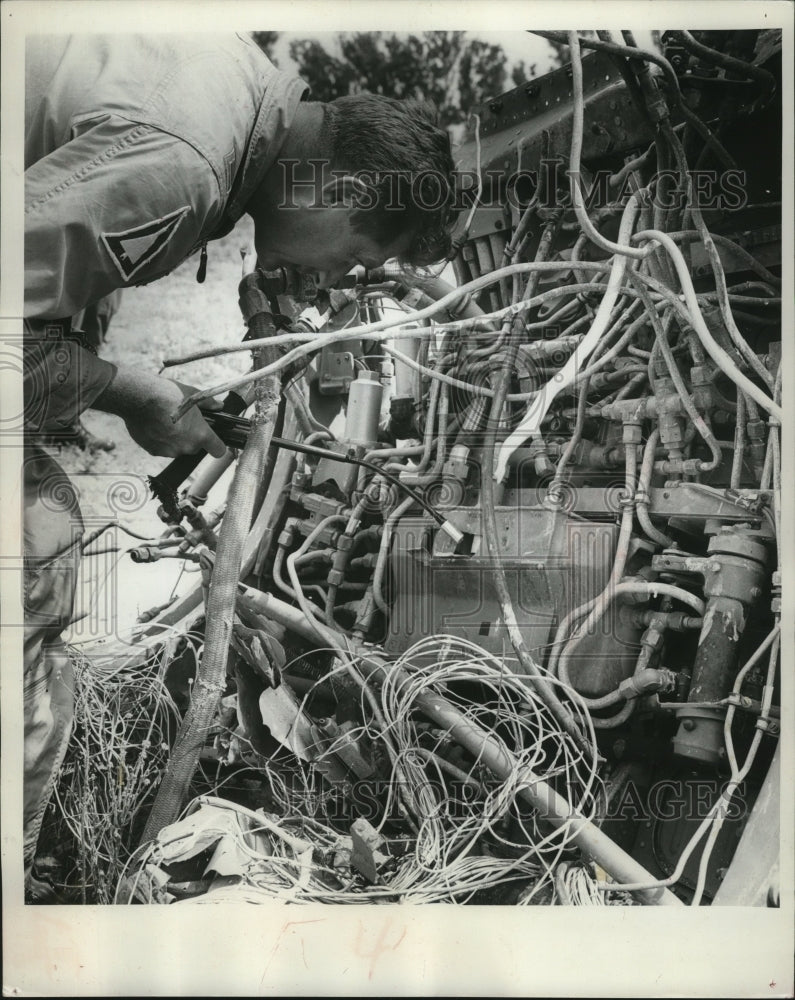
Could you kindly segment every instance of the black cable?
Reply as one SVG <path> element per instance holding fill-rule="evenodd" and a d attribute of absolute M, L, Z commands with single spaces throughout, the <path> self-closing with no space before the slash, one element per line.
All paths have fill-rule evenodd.
<path fill-rule="evenodd" d="M 361 466 L 386 479 L 405 492 L 419 505 L 447 532 L 451 526 L 445 517 L 436 510 L 416 491 L 403 482 L 396 476 L 373 463 L 349 454 L 339 453 L 312 445 L 308 445 L 275 436 L 271 438 L 272 445 L 310 456 Z M 250 423 L 246 418 L 231 417 L 218 411 L 207 411 L 204 416 L 216 432 L 229 445 L 234 446 L 240 443 L 250 427 Z"/>
<path fill-rule="evenodd" d="M 148 542 L 152 542 L 152 537 L 138 533 L 117 522 L 109 522 L 82 538 L 80 542 L 84 549 L 95 540 L 103 533 L 109 529 L 114 527 L 122 531 L 135 539 Z"/>
<path fill-rule="evenodd" d="M 682 97 L 678 78 L 675 71 L 668 60 L 659 54 L 640 48 L 612 43 L 588 37 L 580 36 L 580 45 L 636 61 L 640 60 L 653 63 L 662 69 L 670 96 L 681 115 L 699 134 L 702 139 L 711 146 L 730 168 L 736 168 L 736 164 L 721 144 L 698 116 L 687 107 Z M 528 29 L 530 33 L 560 44 L 568 45 L 568 36 L 566 32 Z"/>
<path fill-rule="evenodd" d="M 702 121 L 684 102 L 676 73 L 668 60 L 654 52 L 581 36 L 579 40 L 581 46 L 599 50 L 628 59 L 641 60 L 656 64 L 663 70 L 664 82 L 667 86 L 668 93 L 682 117 L 715 152 L 729 169 L 737 169 L 737 164 L 708 127 Z M 553 42 L 568 45 L 568 37 L 566 32 L 529 29 L 529 32 Z"/>
<path fill-rule="evenodd" d="M 363 467 L 384 478 L 405 492 L 418 504 L 442 527 L 446 530 L 449 523 L 446 518 L 437 511 L 419 493 L 402 481 L 396 476 L 375 464 L 351 455 L 340 454 L 333 451 L 283 439 L 274 436 L 271 441 L 277 446 L 312 456 L 322 457 Z"/>
<path fill-rule="evenodd" d="M 776 78 L 772 73 L 758 66 L 709 47 L 695 39 L 690 32 L 683 30 L 677 30 L 671 32 L 683 47 L 691 53 L 712 64 L 734 72 L 740 73 L 763 84 L 771 91 L 776 89 Z"/>
<path fill-rule="evenodd" d="M 581 46 L 603 51 L 626 58 L 639 59 L 654 63 L 662 69 L 675 92 L 675 99 L 678 105 L 681 101 L 681 94 L 679 90 L 679 83 L 675 72 L 669 61 L 659 54 L 646 50 L 604 41 L 600 39 L 580 36 L 579 42 Z M 528 29 L 529 33 L 542 37 L 549 41 L 561 44 L 568 45 L 568 34 L 564 31 L 548 31 L 532 29 Z"/>
<path fill-rule="evenodd" d="M 617 67 L 623 78 L 632 99 L 641 116 L 653 132 L 654 126 L 639 83 L 627 58 L 611 53 L 610 58 Z M 610 42 L 607 31 L 596 31 L 599 38 L 604 41 Z M 628 32 L 624 32 L 625 38 Z"/>
<path fill-rule="evenodd" d="M 92 556 L 107 551 L 119 551 L 117 550 L 102 550 L 98 552 L 86 553 L 85 549 L 102 534 L 110 528 L 116 528 L 141 541 L 151 542 L 154 540 L 149 536 L 142 535 L 114 521 L 110 521 L 89 534 L 78 537 L 59 551 L 49 556 L 45 561 L 31 560 L 31 565 L 36 572 L 40 572 L 48 568 L 56 561 L 79 547 L 81 554 Z"/>

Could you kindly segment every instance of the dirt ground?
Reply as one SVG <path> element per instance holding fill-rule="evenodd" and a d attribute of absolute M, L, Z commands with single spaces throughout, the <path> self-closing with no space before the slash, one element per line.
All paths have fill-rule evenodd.
<path fill-rule="evenodd" d="M 207 275 L 203 285 L 196 282 L 198 254 L 188 259 L 172 274 L 152 284 L 125 290 L 117 313 L 112 320 L 101 356 L 118 365 L 133 365 L 157 374 L 163 359 L 217 344 L 239 342 L 245 332 L 236 297 L 241 273 L 240 248 L 253 245 L 253 226 L 247 216 L 229 236 L 208 245 Z M 157 502 L 151 498 L 145 478 L 160 471 L 171 460 L 150 456 L 129 437 L 122 419 L 93 410 L 83 414 L 84 424 L 95 436 L 115 441 L 114 451 L 83 451 L 73 446 L 62 447 L 56 456 L 78 489 L 86 532 L 112 521 L 154 538 L 165 528 L 156 515 Z M 90 642 L 115 631 L 126 632 L 141 612 L 169 599 L 177 584 L 179 593 L 194 582 L 188 569 L 181 574 L 178 560 L 163 560 L 151 565 L 136 565 L 127 553 L 137 542 L 114 526 L 88 549 L 99 554 L 84 557 L 76 598 L 75 619 L 69 637 L 75 643 Z M 248 369 L 250 359 L 243 353 L 172 368 L 164 374 L 202 389 Z"/>

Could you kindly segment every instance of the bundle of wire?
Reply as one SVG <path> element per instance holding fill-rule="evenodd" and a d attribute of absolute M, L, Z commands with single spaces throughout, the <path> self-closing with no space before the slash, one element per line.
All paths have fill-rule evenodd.
<path fill-rule="evenodd" d="M 179 712 L 164 682 L 165 667 L 173 656 L 174 642 L 158 646 L 143 661 L 139 652 L 125 659 L 93 657 L 77 646 L 68 647 L 75 677 L 75 719 L 65 759 L 54 793 L 54 813 L 47 821 L 46 838 L 62 854 L 71 840 L 73 869 L 62 874 L 56 885 L 65 898 L 94 903 L 110 903 L 121 871 L 130 855 L 135 838 L 136 821 L 143 816 L 168 759 L 169 743 Z"/>
<path fill-rule="evenodd" d="M 410 678 L 402 684 L 398 669 L 389 673 L 382 687 L 382 703 L 400 759 L 411 776 L 416 795 L 419 829 L 414 852 L 414 865 L 429 879 L 454 886 L 460 902 L 480 888 L 532 877 L 535 887 L 523 897 L 530 903 L 541 890 L 568 843 L 567 826 L 550 829 L 532 811 L 516 802 L 517 791 L 529 780 L 542 779 L 558 786 L 581 815 L 594 817 L 602 788 L 595 766 L 596 754 L 586 755 L 560 727 L 528 678 L 517 672 L 515 658 L 498 657 L 462 637 L 443 635 L 420 640 L 395 662 Z M 518 763 L 508 780 L 498 781 L 475 759 L 467 766 L 446 761 L 444 754 L 451 741 L 447 732 L 433 731 L 418 739 L 415 699 L 424 692 L 439 692 L 466 717 L 486 732 Z M 451 777 L 471 791 L 451 812 L 446 787 Z M 585 730 L 593 734 L 588 715 L 575 692 L 554 680 L 559 690 L 566 690 Z"/>
<path fill-rule="evenodd" d="M 607 45 L 644 84 L 636 95 L 650 104 L 641 60 L 657 63 L 665 72 L 667 93 L 653 85 L 651 96 L 660 101 L 653 145 L 610 177 L 610 187 L 632 192 L 589 217 L 580 179 L 585 105 L 580 45 L 606 46 L 569 33 L 573 105 L 569 174 L 573 209 L 548 222 L 536 198 L 513 219 L 513 233 L 472 238 L 469 254 L 454 261 L 459 287 L 429 305 L 326 334 L 281 334 L 268 341 L 292 346 L 275 364 L 193 395 L 180 410 L 226 390 L 237 389 L 341 340 L 361 337 L 413 371 L 419 444 L 374 449 L 365 456 L 406 483 L 432 489 L 449 487 L 448 460 L 466 466 L 472 449 L 482 465 L 483 552 L 488 550 L 494 504 L 492 480 L 523 486 L 519 449 L 531 441 L 530 477 L 545 505 L 563 507 L 574 470 L 588 474 L 626 465 L 620 536 L 608 590 L 566 616 L 558 629 L 547 671 L 537 665 L 539 686 L 561 697 L 592 745 L 594 725 L 608 729 L 627 721 L 635 704 L 629 699 L 610 719 L 588 714 L 593 708 L 567 685 L 567 662 L 581 635 L 623 578 L 632 533 L 645 535 L 650 551 L 660 551 L 674 541 L 650 518 L 648 497 L 653 474 L 723 496 L 700 478 L 720 470 L 724 452 L 733 452 L 728 487 L 781 488 L 781 369 L 773 373 L 746 337 L 776 332 L 782 280 L 727 236 L 710 233 L 700 209 L 684 151 L 703 141 L 697 166 L 728 155 L 710 130 L 683 106 L 675 73 L 665 59 L 630 46 Z M 516 806 L 515 793 L 529 774 L 568 785 L 566 793 L 583 814 L 593 816 L 598 790 L 592 755 L 562 727 L 551 697 L 539 698 L 529 680 L 510 598 L 506 596 L 499 607 L 517 658 L 496 657 L 462 640 L 434 635 L 411 648 L 397 663 L 403 673 L 386 679 L 377 698 L 361 679 L 360 725 L 345 734 L 383 748 L 393 768 L 393 786 L 380 826 L 397 810 L 411 832 L 412 850 L 402 853 L 384 886 L 367 886 L 356 878 L 331 890 L 314 868 L 298 897 L 336 900 L 386 895 L 414 901 L 468 900 L 476 890 L 523 878 L 531 880 L 528 902 L 539 898 L 566 850 L 566 826 L 552 833 Z M 419 693 L 438 690 L 464 714 L 498 739 L 519 763 L 510 780 L 495 784 L 475 762 L 447 759 L 448 737 L 423 726 L 415 705 Z M 298 576 L 321 528 L 346 517 L 332 515 L 291 555 L 280 551 L 291 580 L 274 580 L 302 609 L 339 658 L 333 673 L 357 678 L 356 658 L 335 615 L 336 586 Z M 318 789 L 303 776 L 289 786 L 270 770 L 265 772 L 287 823 L 320 823 L 307 837 L 336 843 L 337 831 L 313 817 Z M 390 614 L 390 544 L 413 501 L 402 497 L 383 511 L 383 528 L 372 578 L 373 601 L 384 615 Z M 623 401 L 631 401 L 647 438 L 643 455 L 622 440 Z M 656 401 L 665 399 L 681 428 L 681 446 L 664 444 Z M 457 781 L 472 796 L 454 816 L 437 790 Z M 593 884 L 578 872 L 559 882 L 573 899 L 594 899 Z M 523 255 L 529 232 L 535 225 L 549 227 L 550 240 L 531 261 Z M 481 303 L 480 316 L 439 320 L 467 298 Z M 729 283 L 717 246 L 753 279 Z M 709 267 L 697 281 L 687 261 L 698 247 Z M 578 457 L 587 445 L 618 458 L 586 462 Z M 607 239 L 596 227 L 612 217 L 619 222 L 616 240 Z M 257 346 L 251 342 L 191 355 L 181 361 Z M 281 867 L 288 889 L 297 878 L 292 860 Z M 779 535 L 780 502 L 774 497 L 771 525 Z M 667 99 L 684 117 L 676 125 L 664 106 Z M 732 442 L 718 440 L 720 426 L 732 427 Z M 386 311 L 371 300 L 362 318 Z M 575 232 L 572 245 L 561 247 L 560 233 Z M 304 590 L 319 594 L 320 606 L 307 601 Z M 478 121 L 478 194 L 482 186 Z M 419 340 L 416 351 L 402 349 L 405 341 Z M 500 558 L 493 558 L 495 581 L 502 570 Z M 695 842 L 682 854 L 679 873 Z"/>
<path fill-rule="evenodd" d="M 540 778 L 559 786 L 580 814 L 593 818 L 603 793 L 592 755 L 585 755 L 561 729 L 525 677 L 515 672 L 513 661 L 497 657 L 470 642 L 450 635 L 420 640 L 395 663 L 409 679 L 400 684 L 397 669 L 389 673 L 381 688 L 380 704 L 386 730 L 379 728 L 363 706 L 364 724 L 352 733 L 376 741 L 389 740 L 398 765 L 384 785 L 387 790 L 378 830 L 387 826 L 400 782 L 417 835 L 401 837 L 395 854 L 376 884 L 370 884 L 352 868 L 331 864 L 347 840 L 335 827 L 311 814 L 319 804 L 312 784 L 288 783 L 274 767 L 266 770 L 282 815 L 264 815 L 223 799 L 200 799 L 234 811 L 247 821 L 236 844 L 250 859 L 238 885 L 214 888 L 205 902 L 236 898 L 239 892 L 296 902 L 357 902 L 380 899 L 416 903 L 442 902 L 465 903 L 490 890 L 516 883 L 524 905 L 550 901 L 555 895 L 555 868 L 567 854 L 567 827 L 553 829 L 515 799 L 524 782 Z M 506 780 L 498 781 L 474 759 L 466 766 L 445 760 L 446 734 L 431 730 L 414 707 L 418 694 L 441 690 L 472 721 L 489 731 L 517 761 L 515 772 Z M 145 870 L 161 863 L 170 835 L 168 828 L 134 860 L 136 889 L 148 885 Z M 269 855 L 256 855 L 246 843 L 246 835 L 261 830 L 271 833 Z M 572 903 L 586 905 L 593 898 L 584 892 L 572 895 Z M 588 729 L 587 711 L 579 710 L 580 722 Z M 451 785 L 466 790 L 467 794 L 452 795 Z M 324 750 L 327 757 L 335 751 L 334 741 Z M 569 690 L 575 707 L 580 700 Z"/>

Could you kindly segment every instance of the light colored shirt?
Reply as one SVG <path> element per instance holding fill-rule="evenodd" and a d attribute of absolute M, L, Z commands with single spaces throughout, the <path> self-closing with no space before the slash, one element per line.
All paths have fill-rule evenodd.
<path fill-rule="evenodd" d="M 244 36 L 128 35 L 30 36 L 26 49 L 25 154 L 25 317 L 29 349 L 26 370 L 26 408 L 40 415 L 33 425 L 67 425 L 102 392 L 111 375 L 81 373 L 80 346 L 59 339 L 59 330 L 45 321 L 67 319 L 120 287 L 145 283 L 167 274 L 204 243 L 227 234 L 243 214 L 247 202 L 277 158 L 297 106 L 308 90 L 305 81 L 277 70 L 251 39 Z"/>

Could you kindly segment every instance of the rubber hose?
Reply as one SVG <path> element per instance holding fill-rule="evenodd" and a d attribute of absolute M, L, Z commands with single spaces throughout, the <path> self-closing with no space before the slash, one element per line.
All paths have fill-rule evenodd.
<path fill-rule="evenodd" d="M 655 428 L 649 436 L 644 451 L 635 500 L 635 512 L 642 528 L 647 537 L 658 544 L 667 547 L 673 544 L 673 540 L 667 535 L 655 527 L 651 521 L 649 514 L 650 499 L 648 494 L 653 468 L 656 448 L 659 441 L 659 429 Z"/>
<path fill-rule="evenodd" d="M 154 839 L 161 829 L 174 821 L 181 810 L 224 687 L 237 590 L 246 539 L 250 528 L 279 411 L 281 380 L 277 373 L 263 378 L 255 389 L 256 411 L 227 496 L 227 509 L 221 526 L 206 606 L 205 643 L 195 682 L 190 706 L 182 722 L 161 784 L 142 836 L 142 844 Z M 254 270 L 255 256 L 248 255 L 243 262 L 244 274 L 239 286 L 240 306 L 251 336 L 261 338 L 272 335 L 275 330 Z M 279 356 L 273 346 L 260 346 L 252 356 L 255 371 Z"/>

